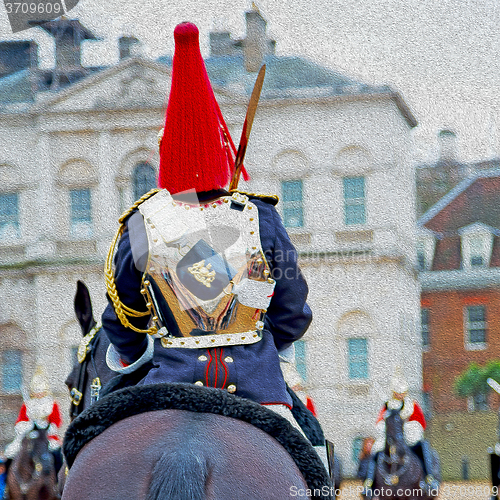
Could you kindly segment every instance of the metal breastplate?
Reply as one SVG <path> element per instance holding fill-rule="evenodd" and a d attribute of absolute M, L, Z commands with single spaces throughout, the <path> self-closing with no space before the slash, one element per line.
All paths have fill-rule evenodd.
<path fill-rule="evenodd" d="M 261 339 L 260 331 L 264 326 L 263 320 L 274 289 L 274 283 L 260 243 L 258 209 L 246 197 L 237 193 L 232 196 L 223 197 L 208 205 L 191 205 L 175 201 L 165 189 L 140 205 L 139 210 L 143 216 L 148 240 L 148 258 L 145 275 L 144 288 L 154 313 L 154 318 L 164 347 L 201 348 L 255 343 Z M 173 317 L 179 332 L 168 332 L 164 320 L 168 310 L 168 316 Z"/>

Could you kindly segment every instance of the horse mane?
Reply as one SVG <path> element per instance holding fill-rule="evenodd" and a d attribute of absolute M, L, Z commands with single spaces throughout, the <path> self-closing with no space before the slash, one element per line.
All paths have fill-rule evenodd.
<path fill-rule="evenodd" d="M 209 475 L 209 471 L 207 461 L 198 450 L 184 446 L 174 451 L 170 450 L 162 455 L 155 466 L 152 475 L 152 480 L 147 494 L 144 500 L 156 500 L 160 498 L 182 500 L 204 500 L 206 497 L 204 486 Z"/>

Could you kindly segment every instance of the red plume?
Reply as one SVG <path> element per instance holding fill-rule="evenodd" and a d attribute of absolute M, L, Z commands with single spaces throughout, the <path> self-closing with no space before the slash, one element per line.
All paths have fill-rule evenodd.
<path fill-rule="evenodd" d="M 175 47 L 172 69 L 172 82 L 167 109 L 163 136 L 160 147 L 160 163 L 158 185 L 173 194 L 193 189 L 199 192 L 222 188 L 228 184 L 233 167 L 236 150 L 213 92 L 199 47 L 199 30 L 193 23 L 181 23 L 174 29 Z"/>

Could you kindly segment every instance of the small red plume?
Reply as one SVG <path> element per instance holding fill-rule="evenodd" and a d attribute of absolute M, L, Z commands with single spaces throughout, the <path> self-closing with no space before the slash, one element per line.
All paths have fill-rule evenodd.
<path fill-rule="evenodd" d="M 160 163 L 158 185 L 173 194 L 193 189 L 199 192 L 222 188 L 228 185 L 234 164 L 236 150 L 214 94 L 199 47 L 199 30 L 194 24 L 185 22 L 177 25 L 174 31 L 175 47 L 172 69 L 172 82 L 167 109 L 163 136 L 160 146 Z"/>
<path fill-rule="evenodd" d="M 308 408 L 314 416 L 317 417 L 317 412 L 316 407 L 311 397 L 307 396 L 306 403 L 307 410 Z"/>

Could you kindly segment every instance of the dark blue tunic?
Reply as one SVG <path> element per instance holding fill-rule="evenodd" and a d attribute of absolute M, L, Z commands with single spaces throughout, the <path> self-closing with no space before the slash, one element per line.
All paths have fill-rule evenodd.
<path fill-rule="evenodd" d="M 284 349 L 303 336 L 312 319 L 312 313 L 306 302 L 308 288 L 297 262 L 297 253 L 290 240 L 279 215 L 273 205 L 257 198 L 250 198 L 259 210 L 260 235 L 262 247 L 271 268 L 271 275 L 276 281 L 275 291 L 266 314 L 262 340 L 254 344 L 205 349 L 162 348 L 159 338 L 155 339 L 154 362 L 155 366 L 140 383 L 145 384 L 172 382 L 202 383 L 206 386 L 224 388 L 233 384 L 236 388 L 236 395 L 248 398 L 262 404 L 282 403 L 291 406 L 291 399 L 287 392 L 279 364 L 278 350 Z M 126 305 L 138 311 L 146 310 L 144 296 L 140 293 L 142 275 L 134 263 L 127 226 L 120 240 L 115 258 L 115 281 L 120 299 Z M 147 344 L 146 334 L 138 333 L 122 325 L 110 302 L 102 315 L 103 327 L 120 356 L 127 363 L 135 362 L 144 352 Z M 131 322 L 138 328 L 146 329 L 149 317 L 132 318 Z M 172 331 L 167 323 L 167 329 Z"/>

